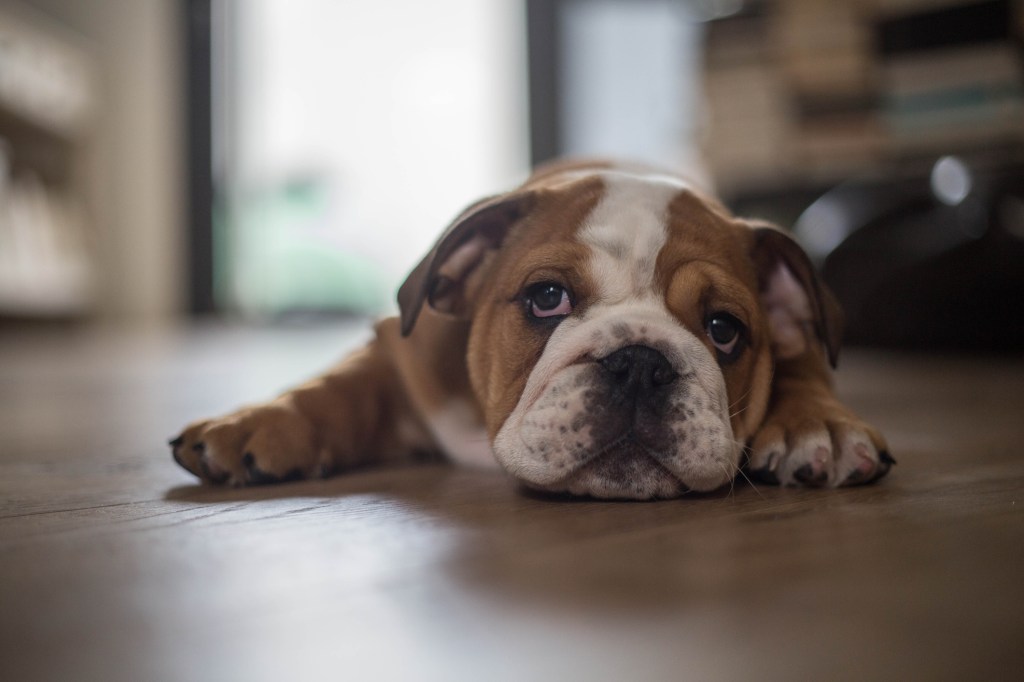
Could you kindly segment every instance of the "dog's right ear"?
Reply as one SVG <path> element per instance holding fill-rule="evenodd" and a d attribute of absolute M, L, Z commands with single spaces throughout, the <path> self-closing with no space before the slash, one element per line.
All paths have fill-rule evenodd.
<path fill-rule="evenodd" d="M 468 304 L 467 282 L 484 261 L 488 251 L 500 248 L 510 228 L 525 216 L 534 205 L 537 195 L 532 191 L 522 191 L 481 200 L 466 209 L 446 230 L 431 250 L 413 270 L 398 291 L 402 335 L 409 336 L 424 303 L 441 312 L 458 315 L 466 311 Z"/>

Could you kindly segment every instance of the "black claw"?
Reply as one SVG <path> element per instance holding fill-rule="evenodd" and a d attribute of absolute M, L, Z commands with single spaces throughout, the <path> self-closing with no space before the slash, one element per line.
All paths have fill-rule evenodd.
<path fill-rule="evenodd" d="M 867 474 L 859 469 L 855 469 L 847 476 L 842 485 L 854 485 L 865 482 L 867 479 Z"/>
<path fill-rule="evenodd" d="M 301 480 L 303 477 L 301 470 L 298 468 L 294 468 L 280 478 L 280 482 L 289 482 Z"/>
<path fill-rule="evenodd" d="M 195 474 L 195 472 L 190 469 L 176 451 L 172 451 L 172 456 L 175 462 L 184 469 L 190 473 Z"/>
<path fill-rule="evenodd" d="M 242 462 L 246 469 L 246 478 L 249 483 L 255 485 L 265 485 L 290 482 L 300 480 L 304 478 L 302 471 L 298 468 L 294 468 L 282 476 L 278 476 L 274 474 L 261 470 L 255 463 L 255 456 L 250 452 L 246 452 L 242 458 Z"/>
<path fill-rule="evenodd" d="M 226 471 L 215 477 L 204 458 L 198 458 L 198 465 L 200 469 L 202 479 L 216 485 L 222 484 L 228 479 L 229 475 Z"/>
<path fill-rule="evenodd" d="M 168 441 L 168 445 L 173 448 L 176 448 L 182 445 L 184 441 L 184 436 L 180 435 L 174 438 L 173 438 Z"/>
<path fill-rule="evenodd" d="M 256 464 L 255 457 L 252 452 L 247 452 L 243 454 L 242 463 L 246 470 L 246 479 L 250 484 L 257 485 L 272 484 L 278 482 L 278 477 L 272 474 L 262 471 Z"/>
<path fill-rule="evenodd" d="M 762 468 L 764 469 L 750 470 L 751 477 L 761 482 L 773 485 L 779 485 L 780 482 L 775 472 L 769 468 Z"/>
<path fill-rule="evenodd" d="M 898 464 L 896 460 L 887 450 L 883 450 L 878 453 L 879 455 L 879 460 L 883 463 L 887 465 L 893 465 Z"/>
<path fill-rule="evenodd" d="M 254 458 L 243 456 L 243 462 L 246 467 L 246 477 L 249 483 L 255 485 L 263 485 L 272 484 L 280 482 L 280 477 L 262 470 L 254 464 Z M 251 456 L 251 453 L 246 454 Z"/>
<path fill-rule="evenodd" d="M 793 475 L 796 480 L 810 486 L 819 486 L 827 481 L 827 473 L 823 470 L 815 473 L 813 466 L 810 464 L 805 464 L 796 470 Z"/>

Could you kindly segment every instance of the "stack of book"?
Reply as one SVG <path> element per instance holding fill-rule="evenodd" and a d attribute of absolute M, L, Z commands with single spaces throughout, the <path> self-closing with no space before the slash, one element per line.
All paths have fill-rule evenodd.
<path fill-rule="evenodd" d="M 758 183 L 764 178 L 787 178 L 793 170 L 793 160 L 789 152 L 795 134 L 787 90 L 778 62 L 778 56 L 770 39 L 769 25 L 772 20 L 770 6 L 763 3 L 748 3 L 742 12 L 709 23 L 705 39 L 704 100 L 706 110 L 701 146 L 704 159 L 721 190 Z"/>
<path fill-rule="evenodd" d="M 878 50 L 882 73 L 881 108 L 887 132 L 894 148 L 903 153 L 951 150 L 1024 141 L 1024 65 L 1016 4 L 1008 0 L 986 0 L 979 2 L 948 4 L 922 8 L 918 11 L 880 17 L 877 24 Z"/>
<path fill-rule="evenodd" d="M 0 316 L 31 317 L 71 317 L 90 311 L 94 303 L 95 253 L 82 197 L 84 140 L 89 135 L 90 114 L 94 100 L 92 63 L 85 51 L 58 26 L 15 2 L 0 9 Z"/>
<path fill-rule="evenodd" d="M 9 156 L 0 145 L 0 314 L 21 317 L 61 317 L 80 314 L 91 309 L 94 291 L 91 252 L 81 220 L 82 212 L 69 196 L 48 186 L 35 175 L 26 172 L 12 177 Z"/>
<path fill-rule="evenodd" d="M 711 171 L 725 194 L 740 195 L 794 187 L 824 187 L 851 177 L 884 171 L 894 163 L 931 159 L 944 154 L 1013 149 L 1024 147 L 1024 62 L 1022 58 L 1022 2 L 1011 0 L 761 0 L 745 3 L 741 13 L 708 24 L 705 71 L 707 117 L 704 149 Z"/>
<path fill-rule="evenodd" d="M 773 38 L 780 52 L 780 66 L 791 102 L 795 132 L 794 144 L 790 152 L 798 161 L 801 177 L 830 182 L 877 163 L 883 153 L 884 140 L 875 105 L 877 78 L 872 52 L 872 37 L 866 17 L 870 9 L 862 2 L 822 2 L 818 0 L 789 0 L 778 5 L 775 15 Z"/>

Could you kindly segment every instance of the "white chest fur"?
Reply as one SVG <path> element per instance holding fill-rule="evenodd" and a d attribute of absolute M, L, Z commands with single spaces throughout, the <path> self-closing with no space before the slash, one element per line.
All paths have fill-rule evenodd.
<path fill-rule="evenodd" d="M 462 400 L 455 399 L 450 401 L 427 417 L 429 428 L 434 438 L 451 461 L 461 466 L 480 468 L 497 469 L 498 465 L 493 455 L 487 434 L 472 406 Z"/>

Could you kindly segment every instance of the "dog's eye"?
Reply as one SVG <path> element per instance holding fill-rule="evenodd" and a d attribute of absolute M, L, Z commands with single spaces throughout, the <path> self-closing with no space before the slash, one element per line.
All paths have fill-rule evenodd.
<path fill-rule="evenodd" d="M 572 312 L 573 307 L 567 290 L 560 285 L 548 282 L 531 285 L 526 292 L 526 302 L 529 314 L 536 318 L 547 318 L 567 315 Z"/>
<path fill-rule="evenodd" d="M 741 347 L 743 324 L 732 315 L 722 312 L 713 314 L 707 321 L 707 334 L 718 351 L 727 359 L 732 359 L 738 355 Z"/>

